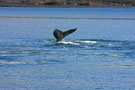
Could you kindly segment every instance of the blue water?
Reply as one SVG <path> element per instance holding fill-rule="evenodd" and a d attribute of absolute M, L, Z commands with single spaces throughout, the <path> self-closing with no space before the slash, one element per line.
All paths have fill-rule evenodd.
<path fill-rule="evenodd" d="M 0 7 L 0 90 L 134 90 L 135 88 L 135 8 L 55 8 L 27 7 L 23 8 L 15 7 Z M 65 31 L 72 28 L 78 28 L 76 32 L 66 37 L 58 44 L 56 44 L 55 39 L 53 35 L 53 30 L 56 28 Z"/>

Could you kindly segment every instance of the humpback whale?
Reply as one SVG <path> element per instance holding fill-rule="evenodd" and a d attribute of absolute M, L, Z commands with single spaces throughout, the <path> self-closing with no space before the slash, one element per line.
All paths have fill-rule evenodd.
<path fill-rule="evenodd" d="M 71 29 L 64 32 L 61 31 L 57 29 L 54 30 L 53 35 L 55 36 L 56 40 L 56 42 L 60 41 L 66 36 L 76 31 L 77 29 L 76 27 L 75 29 Z"/>

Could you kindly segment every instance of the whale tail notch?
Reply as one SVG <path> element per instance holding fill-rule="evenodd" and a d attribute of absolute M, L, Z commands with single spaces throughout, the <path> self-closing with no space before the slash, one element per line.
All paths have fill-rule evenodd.
<path fill-rule="evenodd" d="M 76 31 L 77 29 L 76 27 L 75 29 L 71 29 L 67 31 L 63 32 L 57 29 L 55 29 L 53 33 L 55 37 L 57 40 L 56 39 L 57 42 L 60 41 L 66 36 Z"/>

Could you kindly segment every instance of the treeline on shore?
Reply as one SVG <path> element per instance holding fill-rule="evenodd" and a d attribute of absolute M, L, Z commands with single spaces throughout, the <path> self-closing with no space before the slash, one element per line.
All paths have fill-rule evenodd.
<path fill-rule="evenodd" d="M 52 5 L 67 6 L 65 5 L 80 6 L 105 6 L 109 7 L 116 6 L 133 6 L 131 7 L 135 6 L 135 0 L 0 0 L 0 6 L 28 6 L 26 5 L 31 6 L 44 6 L 48 5 L 47 6 Z"/>

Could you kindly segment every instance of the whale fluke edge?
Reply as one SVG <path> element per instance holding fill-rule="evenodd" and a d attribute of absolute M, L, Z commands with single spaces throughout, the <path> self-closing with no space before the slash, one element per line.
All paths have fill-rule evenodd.
<path fill-rule="evenodd" d="M 60 41 L 66 36 L 76 31 L 77 29 L 76 27 L 75 29 L 71 29 L 64 32 L 61 31 L 57 29 L 54 30 L 53 34 L 55 37 L 57 42 Z"/>

